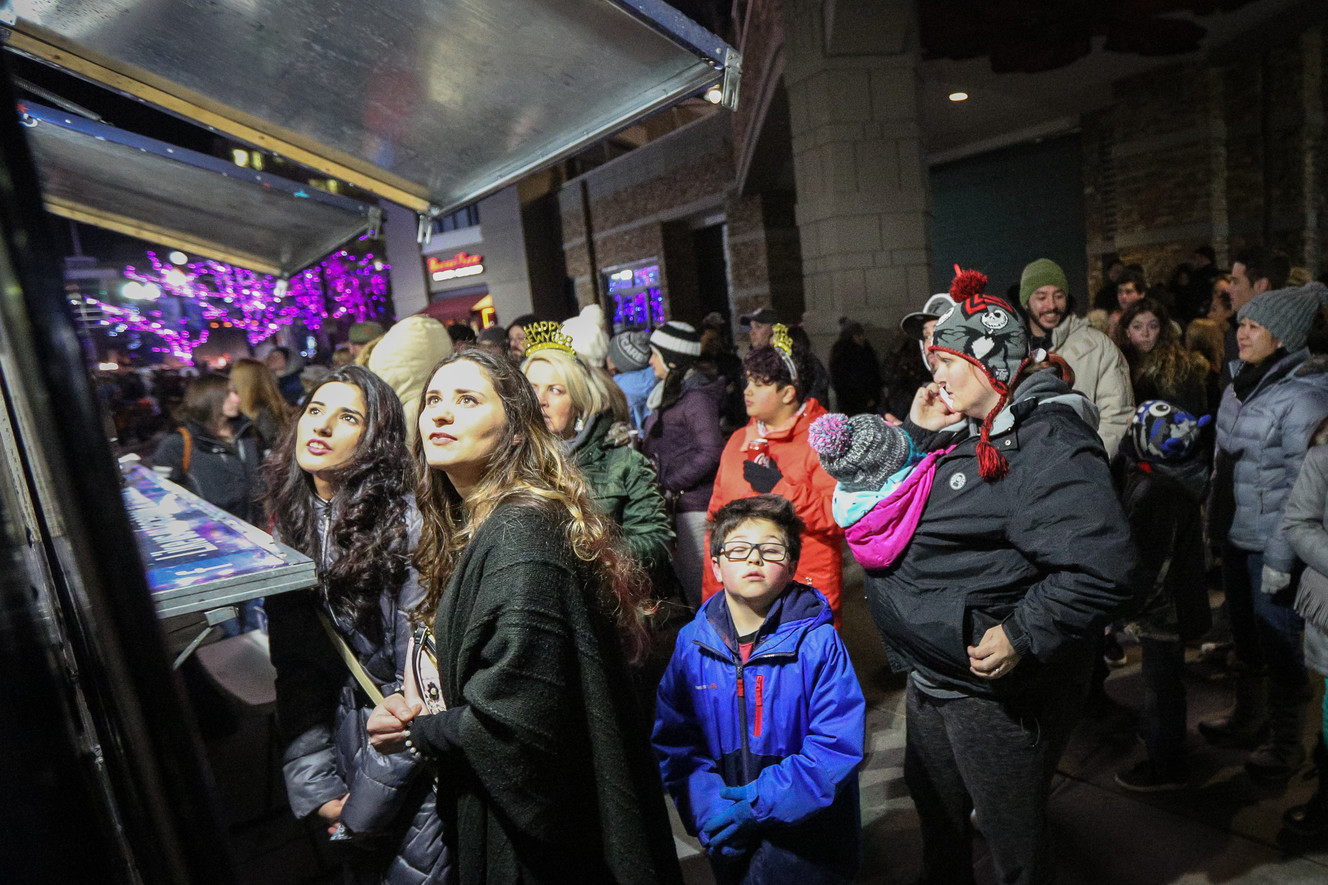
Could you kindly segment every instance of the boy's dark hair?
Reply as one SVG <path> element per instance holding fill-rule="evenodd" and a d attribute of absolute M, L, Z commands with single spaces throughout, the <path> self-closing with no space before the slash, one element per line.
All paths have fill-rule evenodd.
<path fill-rule="evenodd" d="M 796 383 L 792 378 L 787 365 L 782 357 L 772 344 L 752 349 L 743 360 L 744 374 L 755 379 L 760 383 L 774 384 L 778 387 L 794 386 L 797 403 L 804 402 L 809 392 L 811 379 L 811 369 L 806 350 L 795 343 L 792 349 L 792 360 L 798 374 Z"/>
<path fill-rule="evenodd" d="M 718 559 L 722 547 L 729 534 L 745 521 L 757 519 L 767 520 L 777 525 L 784 536 L 791 571 L 795 569 L 801 553 L 801 536 L 806 526 L 796 513 L 790 501 L 782 496 L 771 494 L 762 494 L 732 501 L 720 508 L 711 521 L 710 556 Z"/>

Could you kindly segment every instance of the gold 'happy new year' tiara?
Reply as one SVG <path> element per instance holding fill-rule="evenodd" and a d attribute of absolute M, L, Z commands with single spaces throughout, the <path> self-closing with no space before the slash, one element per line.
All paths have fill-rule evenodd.
<path fill-rule="evenodd" d="M 541 321 L 524 326 L 526 341 L 525 357 L 529 357 L 538 351 L 548 349 L 558 350 L 575 357 L 572 337 L 565 332 L 561 323 L 550 321 Z"/>
<path fill-rule="evenodd" d="M 772 345 L 785 363 L 790 375 L 790 380 L 797 381 L 798 374 L 793 357 L 793 341 L 786 325 L 777 322 L 773 327 Z"/>

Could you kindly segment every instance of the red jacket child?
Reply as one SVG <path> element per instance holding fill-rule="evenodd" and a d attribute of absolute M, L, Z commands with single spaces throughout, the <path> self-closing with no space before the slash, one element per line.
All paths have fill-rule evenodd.
<path fill-rule="evenodd" d="M 791 500 L 797 514 L 807 526 L 795 580 L 813 586 L 825 596 L 833 610 L 835 627 L 840 627 L 840 595 L 842 584 L 842 530 L 833 519 L 831 504 L 836 482 L 821 467 L 818 456 L 808 443 L 808 429 L 815 419 L 827 412 L 815 398 L 807 398 L 792 427 L 781 432 L 767 431 L 764 438 L 768 440 L 770 458 L 783 475 L 769 491 Z M 744 462 L 748 460 L 747 444 L 758 437 L 757 420 L 753 420 L 730 437 L 721 458 L 708 511 L 710 518 L 727 502 L 759 493 L 744 476 Z M 704 571 L 703 598 L 708 599 L 722 588 L 709 568 Z"/>

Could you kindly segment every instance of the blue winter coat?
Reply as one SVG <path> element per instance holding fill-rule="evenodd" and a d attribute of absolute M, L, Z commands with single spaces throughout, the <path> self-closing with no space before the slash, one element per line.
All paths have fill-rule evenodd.
<path fill-rule="evenodd" d="M 1280 524 L 1287 499 L 1301 468 L 1312 432 L 1328 413 L 1328 357 L 1308 357 L 1307 349 L 1284 356 L 1242 401 L 1236 399 L 1233 386 L 1226 387 L 1217 417 L 1217 446 L 1234 460 L 1234 517 L 1226 539 L 1241 550 L 1263 553 L 1266 565 L 1290 573 L 1296 557 Z M 1238 362 L 1232 364 L 1233 375 L 1245 365 Z"/>
<path fill-rule="evenodd" d="M 735 630 L 723 592 L 712 597 L 680 632 L 672 659 L 659 688 L 653 739 L 664 780 L 688 832 L 698 834 L 699 825 L 730 802 L 719 795 L 724 787 L 756 783 L 755 816 L 763 824 L 758 852 L 765 852 L 763 871 L 780 882 L 797 869 L 799 882 L 810 878 L 804 872 L 807 863 L 849 878 L 857 868 L 861 841 L 857 770 L 864 753 L 865 701 L 845 646 L 833 626 L 831 610 L 820 592 L 795 582 L 772 607 L 745 665 L 738 654 Z"/>
<path fill-rule="evenodd" d="M 642 369 L 629 372 L 622 372 L 612 377 L 627 398 L 633 426 L 638 430 L 643 429 L 650 411 L 646 401 L 659 381 L 655 376 L 652 368 L 648 366 Z"/>

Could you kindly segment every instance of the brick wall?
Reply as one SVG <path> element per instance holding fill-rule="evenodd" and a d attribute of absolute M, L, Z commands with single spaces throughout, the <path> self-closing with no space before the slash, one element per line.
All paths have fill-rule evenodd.
<path fill-rule="evenodd" d="M 1101 255 L 1115 251 L 1127 263 L 1142 263 L 1150 282 L 1166 282 L 1176 264 L 1188 261 L 1195 246 L 1212 244 L 1220 265 L 1229 266 L 1231 256 L 1250 243 L 1265 242 L 1287 251 L 1293 262 L 1323 273 L 1326 224 L 1323 176 L 1328 163 L 1324 134 L 1324 30 L 1311 28 L 1289 44 L 1257 52 L 1230 51 L 1218 60 L 1175 65 L 1116 83 L 1114 105 L 1083 117 L 1085 200 L 1091 285 L 1101 285 Z"/>
<path fill-rule="evenodd" d="M 733 175 L 732 147 L 727 114 L 722 112 L 666 136 L 567 183 L 559 196 L 566 267 L 580 305 L 591 303 L 595 295 L 593 276 L 606 268 L 657 258 L 661 265 L 661 288 L 669 316 L 696 321 L 701 317 L 690 315 L 699 301 L 687 226 L 680 223 L 698 214 L 722 212 Z M 591 266 L 581 188 L 588 193 L 595 268 Z"/>

